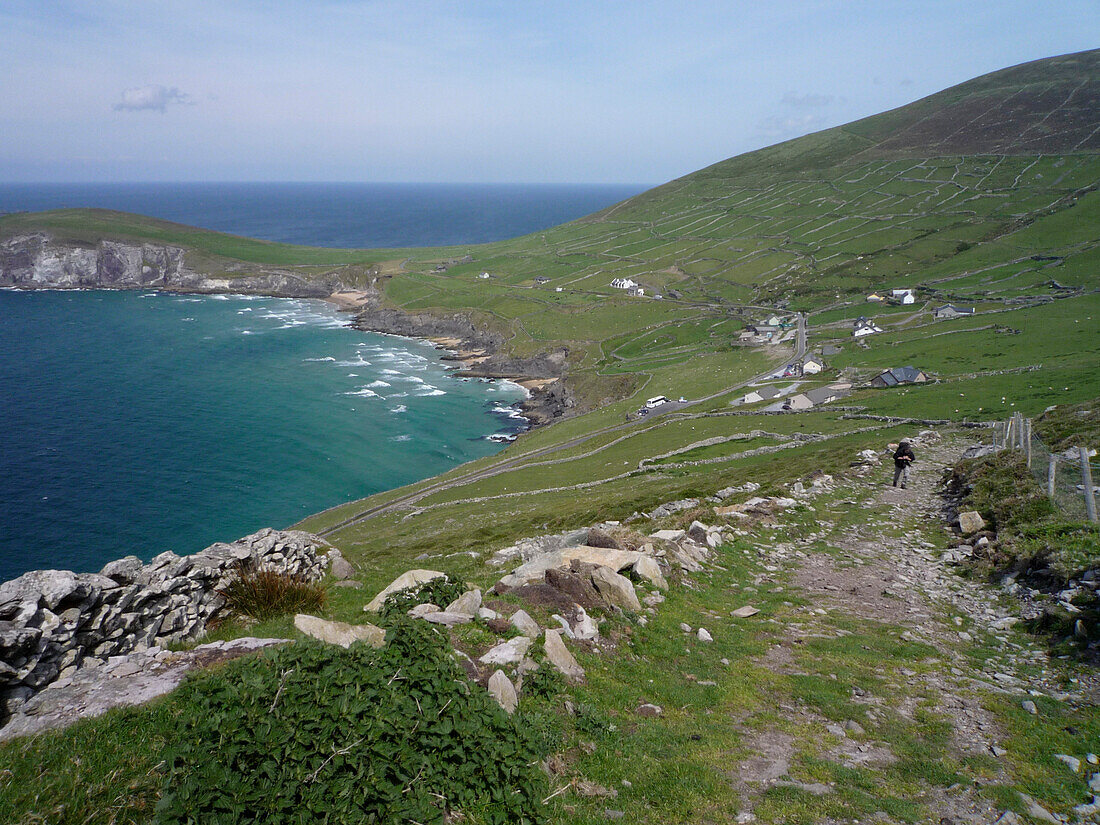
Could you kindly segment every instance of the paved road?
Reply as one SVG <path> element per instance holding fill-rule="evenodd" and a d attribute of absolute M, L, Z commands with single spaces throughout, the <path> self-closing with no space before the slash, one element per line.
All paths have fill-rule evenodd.
<path fill-rule="evenodd" d="M 426 497 L 453 487 L 479 481 L 513 469 L 535 459 L 578 446 L 595 437 L 637 427 L 674 412 L 682 411 L 771 377 L 773 369 L 737 384 L 729 386 L 707 396 L 683 403 L 673 402 L 654 409 L 649 414 L 623 423 L 602 428 L 566 441 L 524 453 L 498 463 L 489 468 L 470 472 L 436 482 L 383 503 L 366 508 L 330 527 L 317 532 L 322 536 L 328 536 L 345 528 L 396 509 L 406 507 Z M 796 353 L 793 360 L 800 360 L 806 354 L 806 321 L 804 313 L 797 313 Z"/>

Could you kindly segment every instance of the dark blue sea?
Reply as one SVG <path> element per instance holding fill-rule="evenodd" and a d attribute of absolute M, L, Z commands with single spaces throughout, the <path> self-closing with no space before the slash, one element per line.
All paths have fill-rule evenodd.
<path fill-rule="evenodd" d="M 318 510 L 418 480 L 502 448 L 491 436 L 513 436 L 525 426 L 514 406 L 525 394 L 513 383 L 457 379 L 428 344 L 351 330 L 345 316 L 323 302 L 284 299 L 175 295 L 146 292 L 0 290 L 0 582 L 39 567 L 94 571 L 110 560 L 132 553 L 147 559 L 167 549 L 190 554 L 215 541 L 230 541 L 264 526 L 285 527 Z M 498 187 L 214 184 L 182 185 L 0 187 L 0 209 L 11 211 L 73 206 L 104 206 L 276 241 L 349 247 L 467 243 L 518 235 L 582 216 L 632 193 L 609 187 Z"/>
<path fill-rule="evenodd" d="M 451 245 L 490 242 L 523 235 L 579 218 L 637 194 L 649 187 L 642 185 L 375 184 L 363 183 L 161 183 L 153 184 L 0 184 L 0 213 L 78 207 L 99 207 L 131 212 L 243 236 L 302 245 L 351 248 Z"/>

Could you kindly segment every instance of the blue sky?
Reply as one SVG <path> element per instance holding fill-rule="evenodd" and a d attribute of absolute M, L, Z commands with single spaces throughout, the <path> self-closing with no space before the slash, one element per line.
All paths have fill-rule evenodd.
<path fill-rule="evenodd" d="M 4 0 L 0 14 L 5 43 L 0 56 L 0 181 L 277 180 L 477 182 L 662 182 L 730 156 L 897 106 L 983 73 L 1025 61 L 1100 46 L 1100 15 L 1096 0 L 1038 2 L 1010 0 L 844 2 L 840 0 L 690 2 L 501 0 L 366 2 L 362 0 L 49 0 Z"/>

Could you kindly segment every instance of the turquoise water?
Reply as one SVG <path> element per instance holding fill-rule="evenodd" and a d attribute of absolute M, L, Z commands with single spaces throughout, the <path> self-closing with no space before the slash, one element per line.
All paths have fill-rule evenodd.
<path fill-rule="evenodd" d="M 97 571 L 106 561 L 132 553 L 147 559 L 164 550 L 192 553 L 215 541 L 231 540 L 265 526 L 284 527 L 318 510 L 427 477 L 501 448 L 486 437 L 517 432 L 524 423 L 510 406 L 523 398 L 523 390 L 510 383 L 460 379 L 450 374 L 431 345 L 348 329 L 345 316 L 321 301 L 125 292 L 0 292 L 0 570 L 0 582 L 37 567 Z"/>

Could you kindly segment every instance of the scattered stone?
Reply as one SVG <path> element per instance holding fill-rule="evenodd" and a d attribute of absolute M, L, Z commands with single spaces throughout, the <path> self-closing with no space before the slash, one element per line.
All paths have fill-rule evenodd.
<path fill-rule="evenodd" d="M 995 821 L 994 825 L 1023 825 L 1023 824 L 1019 817 L 1012 811 L 1006 811 Z"/>
<path fill-rule="evenodd" d="M 659 593 L 650 593 L 643 598 L 642 601 L 647 607 L 653 608 L 665 601 L 665 597 Z"/>
<path fill-rule="evenodd" d="M 538 624 L 525 610 L 520 609 L 510 617 L 510 624 L 525 636 L 533 639 L 537 638 L 541 635 L 542 630 Z"/>
<path fill-rule="evenodd" d="M 395 592 L 426 583 L 438 578 L 447 578 L 446 574 L 438 571 L 415 569 L 406 572 L 398 577 L 389 585 L 381 591 L 362 609 L 366 612 L 378 612 L 389 595 Z"/>
<path fill-rule="evenodd" d="M 565 676 L 574 681 L 580 681 L 584 679 L 585 674 L 583 669 L 566 647 L 561 638 L 560 632 L 555 630 L 546 630 L 544 637 L 544 650 L 547 660 Z"/>
<path fill-rule="evenodd" d="M 667 590 L 669 587 L 668 583 L 661 571 L 659 565 L 656 560 L 649 556 L 643 555 L 633 565 L 632 570 L 639 576 L 648 581 L 661 590 Z"/>
<path fill-rule="evenodd" d="M 1100 757 L 1097 756 L 1097 754 L 1089 752 L 1086 756 L 1086 761 L 1092 765 L 1096 765 L 1100 764 Z"/>
<path fill-rule="evenodd" d="M 537 557 L 515 569 L 511 574 L 502 577 L 499 584 L 505 590 L 542 582 L 546 579 L 547 571 L 553 569 L 568 569 L 574 561 L 610 568 L 614 573 L 631 566 L 641 557 L 641 553 L 634 551 L 579 546 L 559 549 Z"/>
<path fill-rule="evenodd" d="M 661 716 L 663 713 L 663 708 L 658 705 L 650 703 L 644 703 L 639 706 L 636 711 L 638 715 L 645 717 L 652 718 Z"/>
<path fill-rule="evenodd" d="M 959 514 L 958 518 L 959 522 L 960 532 L 967 535 L 977 532 L 984 529 L 986 525 L 984 518 L 977 511 L 968 511 Z"/>
<path fill-rule="evenodd" d="M 497 669 L 488 680 L 487 688 L 489 692 L 502 708 L 509 714 L 514 712 L 518 704 L 518 698 L 514 686 L 502 670 Z"/>
<path fill-rule="evenodd" d="M 1029 700 L 1024 700 L 1021 704 L 1022 709 L 1031 714 L 1037 714 L 1037 706 L 1033 701 Z"/>
<path fill-rule="evenodd" d="M 297 614 L 294 619 L 294 627 L 304 634 L 328 643 L 347 648 L 356 641 L 365 641 L 369 646 L 377 648 L 384 646 L 386 631 L 372 624 L 351 625 L 347 623 L 330 621 L 306 614 Z"/>
<path fill-rule="evenodd" d="M 1052 823 L 1055 825 L 1061 825 L 1061 821 L 1050 812 L 1040 805 L 1032 798 L 1026 794 L 1018 792 L 1020 800 L 1025 806 L 1027 815 L 1033 819 L 1041 822 Z"/>
<path fill-rule="evenodd" d="M 578 605 L 576 609 L 576 624 L 574 625 L 573 632 L 575 638 L 584 641 L 596 641 L 599 637 L 599 628 L 597 623 L 587 613 L 584 609 Z"/>
<path fill-rule="evenodd" d="M 465 615 L 471 618 L 475 617 L 482 604 L 482 594 L 480 590 L 475 588 L 464 593 L 450 604 L 446 608 L 446 612 Z"/>
<path fill-rule="evenodd" d="M 854 720 L 849 719 L 845 722 L 844 727 L 846 731 L 858 735 L 862 735 L 866 732 L 861 724 Z"/>
<path fill-rule="evenodd" d="M 657 531 L 647 536 L 658 541 L 663 541 L 675 543 L 686 536 L 686 531 L 677 529 L 666 529 Z"/>
<path fill-rule="evenodd" d="M 350 579 L 355 575 L 355 568 L 344 558 L 339 550 L 334 548 L 327 554 L 329 558 L 329 570 L 333 577 L 338 581 L 342 581 Z"/>
<path fill-rule="evenodd" d="M 532 643 L 531 639 L 525 636 L 519 636 L 498 644 L 492 648 L 479 658 L 480 663 L 491 665 L 506 665 L 517 664 L 523 659 Z"/>
<path fill-rule="evenodd" d="M 683 633 L 689 634 L 694 630 L 689 624 L 681 622 L 679 627 Z"/>
<path fill-rule="evenodd" d="M 424 614 L 421 618 L 430 623 L 451 627 L 472 622 L 472 616 L 464 613 L 456 613 L 444 610 Z"/>
<path fill-rule="evenodd" d="M 997 758 L 1000 758 L 1006 755 L 1008 751 L 1002 747 L 995 744 L 989 746 L 990 753 Z"/>
<path fill-rule="evenodd" d="M 591 547 L 621 550 L 626 549 L 621 542 L 608 532 L 600 527 L 590 527 L 584 544 Z"/>
<path fill-rule="evenodd" d="M 407 615 L 414 618 L 423 618 L 430 614 L 439 612 L 440 608 L 433 603 L 421 603 L 407 611 Z"/>
<path fill-rule="evenodd" d="M 750 605 L 746 605 L 731 611 L 731 615 L 737 618 L 746 618 L 754 616 L 760 612 L 758 609 Z"/>
<path fill-rule="evenodd" d="M 699 628 L 697 632 L 697 637 L 700 642 L 712 642 L 713 638 L 709 632 L 704 628 Z"/>
<path fill-rule="evenodd" d="M 501 618 L 501 614 L 494 610 L 484 606 L 481 606 L 477 612 L 477 617 L 484 621 L 494 621 Z"/>
<path fill-rule="evenodd" d="M 597 567 L 592 576 L 592 581 L 601 596 L 610 604 L 626 611 L 635 612 L 641 612 L 641 605 L 631 581 L 608 567 Z"/>
<path fill-rule="evenodd" d="M 1065 763 L 1070 770 L 1074 773 L 1079 773 L 1081 766 L 1081 760 L 1070 755 L 1058 753 L 1054 755 L 1054 758 Z"/>

